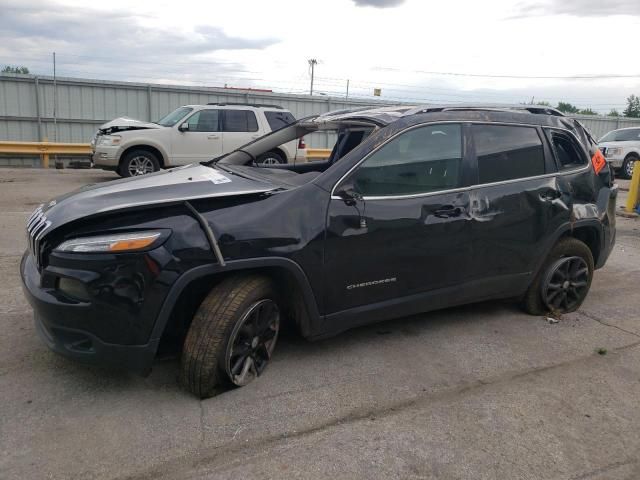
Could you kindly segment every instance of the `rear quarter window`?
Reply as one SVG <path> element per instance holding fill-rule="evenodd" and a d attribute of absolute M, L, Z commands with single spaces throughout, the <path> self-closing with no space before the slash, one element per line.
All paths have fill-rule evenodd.
<path fill-rule="evenodd" d="M 292 114 L 288 112 L 272 111 L 265 111 L 264 113 L 268 123 L 272 131 L 277 130 L 295 122 L 295 118 Z"/>
<path fill-rule="evenodd" d="M 547 130 L 548 135 L 557 161 L 559 170 L 564 170 L 581 167 L 587 164 L 588 160 L 575 140 L 572 136 L 564 132 L 555 130 Z"/>

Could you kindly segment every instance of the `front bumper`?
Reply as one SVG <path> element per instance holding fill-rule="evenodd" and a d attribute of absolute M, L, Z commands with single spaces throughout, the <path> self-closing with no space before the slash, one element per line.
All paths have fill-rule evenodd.
<path fill-rule="evenodd" d="M 606 161 L 614 168 L 618 169 L 621 168 L 624 160 L 624 156 L 614 156 L 610 157 L 605 157 Z"/>
<path fill-rule="evenodd" d="M 94 154 L 93 152 L 92 160 L 95 165 L 100 167 L 115 168 L 118 166 L 120 155 L 120 146 L 111 146 L 97 145 Z"/>
<path fill-rule="evenodd" d="M 91 303 L 77 302 L 64 302 L 40 286 L 40 274 L 37 269 L 32 255 L 25 253 L 20 264 L 20 270 L 24 293 L 33 310 L 37 332 L 48 347 L 55 352 L 83 363 L 128 370 L 142 374 L 149 373 L 160 339 L 152 340 L 142 345 L 122 345 L 105 342 L 93 333 L 80 328 L 70 328 L 64 324 L 64 319 L 82 317 L 89 318 L 96 313 L 95 308 Z"/>

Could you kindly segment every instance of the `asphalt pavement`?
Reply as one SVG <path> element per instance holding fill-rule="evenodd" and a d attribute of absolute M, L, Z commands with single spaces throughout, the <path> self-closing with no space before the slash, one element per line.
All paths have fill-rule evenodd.
<path fill-rule="evenodd" d="M 554 323 L 524 314 L 511 302 L 490 302 L 449 309 L 360 328 L 318 343 L 309 343 L 290 333 L 280 340 L 271 366 L 257 382 L 204 401 L 197 400 L 177 386 L 178 362 L 174 359 L 158 361 L 148 378 L 78 365 L 49 351 L 35 334 L 31 309 L 22 295 L 17 266 L 25 246 L 24 223 L 30 212 L 42 201 L 86 184 L 114 180 L 114 173 L 89 170 L 0 169 L 0 384 L 0 479 L 131 479 L 306 478 L 571 479 L 638 479 L 640 470 L 640 220 L 618 217 L 617 243 L 608 264 L 596 273 L 590 294 L 581 310 Z"/>

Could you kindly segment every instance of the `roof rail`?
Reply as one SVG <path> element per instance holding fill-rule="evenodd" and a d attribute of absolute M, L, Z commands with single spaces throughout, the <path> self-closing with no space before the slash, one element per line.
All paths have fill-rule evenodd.
<path fill-rule="evenodd" d="M 529 105 L 489 104 L 455 104 L 453 105 L 428 105 L 416 107 L 404 115 L 411 115 L 421 113 L 427 113 L 449 111 L 471 110 L 482 111 L 522 111 L 534 114 L 538 114 L 558 116 L 566 116 L 555 108 L 542 105 Z"/>
<path fill-rule="evenodd" d="M 270 108 L 283 109 L 283 107 L 279 105 L 269 104 L 259 104 L 237 103 L 232 103 L 228 102 L 220 103 L 215 102 L 211 103 L 207 103 L 207 105 L 226 106 L 243 106 L 261 108 Z"/>

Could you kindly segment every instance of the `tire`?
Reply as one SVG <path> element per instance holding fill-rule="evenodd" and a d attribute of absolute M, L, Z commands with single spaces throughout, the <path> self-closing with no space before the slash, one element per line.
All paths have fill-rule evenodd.
<path fill-rule="evenodd" d="M 632 177 L 633 170 L 635 162 L 638 161 L 638 156 L 631 154 L 626 157 L 623 163 L 621 168 L 620 173 L 621 178 L 628 179 Z"/>
<path fill-rule="evenodd" d="M 256 275 L 238 275 L 226 279 L 211 290 L 197 310 L 184 342 L 181 363 L 181 376 L 183 385 L 198 398 L 207 398 L 213 396 L 218 388 L 226 386 L 243 386 L 262 374 L 270 359 L 277 340 L 280 326 L 280 312 L 273 283 L 267 277 Z M 263 321 L 258 319 L 262 313 L 268 320 L 268 326 L 264 334 L 255 331 Z"/>
<path fill-rule="evenodd" d="M 279 153 L 271 151 L 261 155 L 256 160 L 258 164 L 269 165 L 281 164 L 285 163 L 284 159 Z"/>
<path fill-rule="evenodd" d="M 525 294 L 523 301 L 523 310 L 532 315 L 542 315 L 547 313 L 558 314 L 569 313 L 578 309 L 586 297 L 592 281 L 594 269 L 594 263 L 593 256 L 589 247 L 578 239 L 568 237 L 560 240 L 553 248 Z M 563 274 L 568 273 L 560 270 L 565 268 L 577 274 L 585 270 L 584 274 L 572 279 L 570 274 L 563 278 Z M 569 299 L 566 303 L 562 301 L 563 296 Z M 547 300 L 553 296 L 552 302 Z M 560 300 L 560 305 L 556 304 Z"/>
<path fill-rule="evenodd" d="M 121 161 L 118 170 L 119 175 L 126 178 L 129 177 L 138 176 L 159 171 L 160 169 L 160 165 L 156 156 L 151 152 L 144 150 L 133 150 L 125 155 Z"/>

